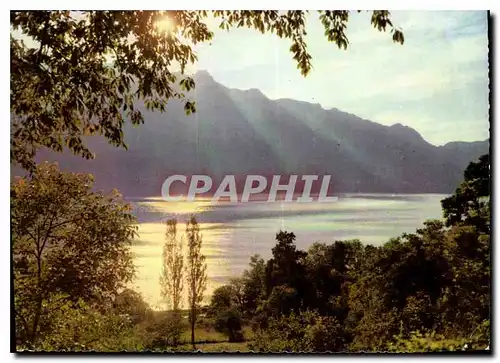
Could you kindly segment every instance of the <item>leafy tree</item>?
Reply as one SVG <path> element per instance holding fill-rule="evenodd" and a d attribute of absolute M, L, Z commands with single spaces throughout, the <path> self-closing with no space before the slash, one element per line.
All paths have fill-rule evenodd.
<path fill-rule="evenodd" d="M 155 312 L 155 314 L 143 324 L 142 329 L 144 337 L 144 345 L 146 349 L 161 351 L 170 350 L 179 344 L 179 338 L 186 327 L 184 322 L 176 312 L 167 312 L 164 311 L 160 312 Z"/>
<path fill-rule="evenodd" d="M 261 296 L 259 306 L 254 312 L 256 325 L 255 340 L 251 346 L 258 351 L 319 351 L 328 345 L 332 351 L 383 351 L 412 352 L 486 349 L 490 343 L 490 318 L 491 286 L 489 190 L 490 181 L 488 156 L 484 156 L 467 167 L 462 185 L 452 197 L 443 201 L 443 208 L 447 221 L 429 220 L 413 233 L 406 233 L 378 247 L 362 245 L 360 241 L 337 241 L 332 244 L 314 243 L 306 253 L 296 250 L 293 233 L 279 232 L 271 260 L 259 264 L 266 265 L 265 294 Z M 334 321 L 328 330 L 332 335 L 321 329 L 320 337 L 326 337 L 323 346 L 314 340 L 310 330 L 318 325 L 315 317 L 326 317 Z M 296 271 L 305 272 L 302 279 Z"/>
<path fill-rule="evenodd" d="M 14 300 L 16 316 L 16 336 L 22 342 L 28 345 L 34 345 L 42 331 L 50 330 L 49 308 L 56 309 L 67 300 L 102 301 L 107 300 L 115 295 L 132 279 L 134 272 L 132 257 L 129 247 L 136 232 L 135 221 L 129 206 L 123 203 L 119 194 L 115 191 L 108 195 L 92 192 L 92 179 L 91 175 L 61 173 L 55 165 L 45 163 L 39 166 L 31 177 L 18 179 L 11 184 L 11 212 L 12 248 L 14 279 Z"/>
<path fill-rule="evenodd" d="M 87 303 L 80 299 L 76 303 L 66 299 L 62 305 L 60 296 L 54 296 L 55 300 L 50 300 L 45 303 L 51 323 L 51 328 L 39 337 L 34 346 L 19 347 L 20 350 L 24 348 L 47 351 L 83 351 L 116 352 L 128 351 L 133 352 L 144 350 L 144 340 L 136 325 L 127 314 L 121 314 L 113 310 L 102 311 L 102 307 Z M 55 307 L 51 304 L 56 301 Z"/>
<path fill-rule="evenodd" d="M 479 327 L 479 329 L 469 336 L 460 336 L 449 338 L 441 334 L 438 334 L 434 331 L 424 331 L 426 332 L 415 331 L 411 333 L 410 337 L 405 337 L 401 335 L 396 335 L 394 342 L 389 343 L 389 352 L 401 352 L 405 353 L 426 352 L 462 351 L 473 350 L 485 350 L 489 345 L 489 321 L 485 320 Z"/>
<path fill-rule="evenodd" d="M 414 341 L 414 332 L 432 333 L 461 341 L 475 330 L 484 321 L 489 321 L 490 284 L 489 249 L 488 238 L 481 239 L 474 226 L 455 226 L 447 231 L 441 221 L 426 221 L 424 228 L 418 229 L 415 234 L 404 234 L 401 238 L 395 239 L 381 247 L 370 261 L 364 265 L 361 277 L 349 287 L 349 316 L 347 320 L 352 327 L 354 339 L 351 346 L 352 350 L 385 350 L 396 335 L 400 339 Z M 402 348 L 401 344 L 396 342 L 397 349 Z"/>
<path fill-rule="evenodd" d="M 230 285 L 222 285 L 214 290 L 211 297 L 210 309 L 209 310 L 212 314 L 216 315 L 218 312 L 226 310 L 234 306 L 235 302 L 235 296 L 233 287 Z"/>
<path fill-rule="evenodd" d="M 166 229 L 165 242 L 163 248 L 163 262 L 162 273 L 160 277 L 161 293 L 167 304 L 167 307 L 173 311 L 170 324 L 173 332 L 174 331 L 179 333 L 171 338 L 176 346 L 180 341 L 181 328 L 177 327 L 173 327 L 177 324 L 178 326 L 182 325 L 182 318 L 180 312 L 182 304 L 184 281 L 183 271 L 184 265 L 184 259 L 182 237 L 178 241 L 177 234 L 177 221 L 175 219 L 166 221 Z"/>
<path fill-rule="evenodd" d="M 287 296 L 286 300 L 288 304 L 284 311 L 296 310 L 300 309 L 302 305 L 307 305 L 307 301 L 311 293 L 311 285 L 307 280 L 304 260 L 307 253 L 296 249 L 295 242 L 295 236 L 293 232 L 280 231 L 276 236 L 277 243 L 272 250 L 273 257 L 267 262 L 266 269 L 266 291 L 269 298 L 275 290 L 276 296 Z M 295 293 L 282 294 L 284 290 L 291 291 L 295 291 Z M 279 287 L 279 292 L 275 289 Z"/>
<path fill-rule="evenodd" d="M 216 316 L 215 323 L 215 329 L 220 332 L 228 336 L 230 342 L 239 342 L 243 340 L 242 326 L 241 319 L 241 315 L 239 311 L 234 307 L 228 307 L 223 310 L 219 310 Z"/>
<path fill-rule="evenodd" d="M 147 302 L 145 302 L 141 294 L 133 290 L 127 288 L 117 294 L 116 298 L 114 299 L 112 307 L 114 312 L 120 315 L 125 315 L 129 318 L 132 323 L 137 324 L 141 323 L 150 318 L 152 312 L 150 307 Z"/>
<path fill-rule="evenodd" d="M 490 235 L 490 156 L 487 154 L 480 157 L 478 161 L 470 163 L 464 172 L 464 180 L 456 190 L 453 195 L 442 200 L 443 213 L 446 220 L 447 227 L 459 224 L 476 226 L 480 232 Z"/>
<path fill-rule="evenodd" d="M 250 259 L 249 269 L 244 271 L 242 279 L 244 285 L 243 289 L 244 297 L 244 306 L 242 310 L 246 312 L 250 315 L 252 315 L 260 304 L 262 300 L 266 298 L 266 264 L 263 258 L 258 255 L 253 255 Z"/>
<path fill-rule="evenodd" d="M 168 220 L 166 223 L 166 228 L 165 243 L 163 247 L 163 264 L 162 273 L 160 278 L 160 282 L 162 290 L 162 296 L 167 302 L 168 307 L 177 313 L 182 306 L 182 296 L 184 281 L 183 271 L 184 265 L 184 259 L 182 239 L 178 240 L 177 235 L 177 220 Z"/>
<path fill-rule="evenodd" d="M 233 293 L 233 299 L 235 307 L 241 312 L 244 308 L 246 302 L 245 289 L 245 281 L 244 279 L 240 277 L 235 277 L 237 278 L 231 278 L 229 282 L 230 287 L 231 286 Z"/>
<path fill-rule="evenodd" d="M 61 11 L 12 11 L 10 19 L 11 28 L 32 40 L 33 47 L 11 33 L 11 160 L 32 171 L 35 166 L 33 157 L 41 147 L 60 152 L 66 147 L 76 154 L 90 159 L 94 156 L 84 143 L 83 135 L 102 135 L 113 145 L 124 147 L 123 124 L 130 120 L 135 126 L 144 122 L 143 114 L 133 105 L 135 100 L 142 100 L 149 110 L 164 111 L 169 99 L 175 98 L 184 99 L 187 114 L 195 111 L 194 102 L 185 98 L 184 92 L 195 88 L 193 78 L 184 76 L 185 65 L 197 61 L 192 45 L 211 40 L 213 36 L 206 23 L 207 17 L 212 16 L 219 20 L 221 29 L 245 27 L 252 28 L 264 33 L 271 33 L 291 41 L 290 50 L 302 74 L 307 75 L 313 67 L 305 39 L 307 11 L 83 11 L 79 12 Z M 328 40 L 346 50 L 348 43 L 346 29 L 351 13 L 347 11 L 328 11 L 319 11 L 319 18 Z M 371 25 L 379 31 L 390 31 L 393 41 L 404 44 L 403 33 L 392 25 L 389 11 L 372 11 Z M 161 21 L 169 22 L 171 26 L 161 29 Z"/>
<path fill-rule="evenodd" d="M 455 334 L 475 330 L 484 321 L 489 321 L 490 307 L 491 258 L 490 253 L 491 234 L 490 193 L 491 188 L 490 155 L 486 154 L 480 157 L 478 161 L 470 163 L 464 172 L 464 180 L 453 195 L 442 200 L 443 211 L 447 226 L 451 227 L 447 234 L 449 244 L 446 253 L 451 266 L 450 277 L 454 283 L 446 288 L 439 302 L 442 315 L 442 325 Z"/>
<path fill-rule="evenodd" d="M 203 299 L 203 295 L 206 288 L 206 282 L 207 278 L 205 257 L 201 251 L 202 243 L 203 241 L 199 226 L 194 216 L 187 222 L 186 228 L 187 240 L 187 245 L 188 249 L 187 254 L 187 262 L 186 269 L 188 292 L 188 299 L 190 314 L 189 313 L 191 328 L 191 343 L 195 349 L 195 326 L 201 303 Z"/>
<path fill-rule="evenodd" d="M 263 301 L 259 309 L 262 312 L 264 312 L 266 317 L 273 316 L 286 315 L 290 313 L 295 310 L 299 309 L 298 303 L 300 296 L 298 292 L 295 288 L 285 285 L 279 285 L 274 287 L 267 300 Z"/>
<path fill-rule="evenodd" d="M 313 352 L 344 351 L 344 342 L 340 333 L 341 328 L 335 318 L 320 316 L 317 312 L 308 310 L 299 314 L 293 312 L 289 315 L 270 318 L 267 327 L 264 329 L 258 330 L 254 337 L 254 341 L 249 344 L 249 348 L 256 352 L 272 353 L 295 352 Z"/>
<path fill-rule="evenodd" d="M 482 322 L 490 319 L 491 285 L 490 244 L 489 236 L 479 235 L 473 226 L 454 226 L 447 234 L 446 257 L 450 267 L 448 275 L 451 282 L 444 287 L 437 303 L 439 314 L 437 324 L 440 332 L 455 336 L 465 336 L 472 333 Z"/>
<path fill-rule="evenodd" d="M 210 313 L 215 317 L 215 329 L 220 332 L 228 336 L 230 342 L 238 342 L 243 340 L 242 327 L 242 318 L 241 313 L 244 308 L 243 281 L 242 279 L 232 279 L 229 284 L 221 286 L 214 290 L 211 299 L 211 303 L 209 309 Z"/>
<path fill-rule="evenodd" d="M 449 273 L 449 264 L 444 253 L 446 242 L 443 225 L 440 221 L 427 221 L 424 229 L 420 229 L 414 234 L 405 234 L 400 238 L 394 239 L 377 249 L 371 259 L 364 264 L 362 272 L 354 283 L 349 286 L 349 322 L 353 331 L 353 340 L 352 349 L 376 350 L 385 349 L 387 343 L 399 332 L 406 334 L 421 329 L 435 329 L 438 314 L 437 303 L 443 289 L 450 284 Z"/>
<path fill-rule="evenodd" d="M 352 338 L 349 345 L 349 350 L 354 351 L 379 351 L 384 350 L 386 343 L 395 335 L 399 332 L 399 312 L 393 307 L 388 308 L 385 302 L 387 299 L 387 293 L 383 287 L 386 282 L 382 273 L 378 273 L 380 267 L 377 266 L 378 256 L 374 256 L 372 261 L 366 264 L 366 269 L 362 275 L 356 282 L 349 286 L 348 304 L 349 312 L 345 322 L 347 330 L 351 332 Z M 371 252 L 378 253 L 378 247 Z"/>
<path fill-rule="evenodd" d="M 317 309 L 322 314 L 334 315 L 341 323 L 347 315 L 347 287 L 356 279 L 358 274 L 362 271 L 361 264 L 364 258 L 364 247 L 358 239 L 351 241 L 337 241 L 331 245 L 327 245 L 322 243 L 316 243 L 311 246 L 307 252 L 305 260 L 305 267 L 307 272 L 308 280 L 311 286 L 311 295 L 307 302 L 309 308 Z"/>

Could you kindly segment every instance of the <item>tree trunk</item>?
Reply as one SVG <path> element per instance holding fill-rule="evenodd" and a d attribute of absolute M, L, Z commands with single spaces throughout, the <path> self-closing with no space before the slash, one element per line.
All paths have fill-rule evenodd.
<path fill-rule="evenodd" d="M 195 310 L 194 303 L 191 310 L 191 340 L 193 348 L 194 351 L 196 349 L 195 342 Z"/>
<path fill-rule="evenodd" d="M 34 347 L 38 332 L 38 327 L 41 314 L 42 304 L 42 299 L 43 298 L 39 297 L 36 307 L 35 316 L 33 322 L 32 330 L 30 339 L 30 343 L 32 347 Z"/>
<path fill-rule="evenodd" d="M 42 265 L 41 254 L 41 250 L 39 246 L 39 242 L 37 241 L 37 281 L 37 287 L 36 287 L 38 294 L 36 304 L 35 313 L 30 340 L 31 347 L 34 347 L 37 336 L 38 327 L 41 315 L 42 306 L 42 302 L 43 298 L 42 299 L 41 284 L 41 271 Z"/>

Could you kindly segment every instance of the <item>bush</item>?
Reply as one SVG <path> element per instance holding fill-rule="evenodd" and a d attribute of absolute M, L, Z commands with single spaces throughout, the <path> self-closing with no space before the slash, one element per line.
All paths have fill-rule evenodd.
<path fill-rule="evenodd" d="M 418 331 L 414 331 L 409 337 L 405 338 L 401 336 L 396 336 L 394 342 L 388 344 L 388 350 L 391 352 L 407 353 L 424 352 L 458 351 L 463 350 L 466 343 L 466 339 L 448 339 L 441 335 L 434 332 L 428 332 L 422 333 Z"/>
<path fill-rule="evenodd" d="M 149 324 L 145 328 L 148 338 L 147 349 L 162 349 L 168 347 L 175 347 L 181 343 L 181 333 L 187 328 L 185 322 L 183 322 L 182 316 L 178 313 L 173 312 L 171 313 L 164 313 Z"/>
<path fill-rule="evenodd" d="M 89 305 L 81 300 L 76 303 L 68 302 L 58 305 L 48 317 L 50 318 L 50 330 L 41 335 L 33 347 L 18 346 L 19 351 L 28 348 L 40 351 L 100 351 L 104 352 L 139 351 L 145 349 L 142 337 L 127 314 L 119 314 L 114 311 L 101 312 L 95 307 Z M 54 305 L 52 300 L 45 305 Z"/>
<path fill-rule="evenodd" d="M 470 350 L 485 350 L 490 344 L 490 320 L 485 320 L 480 324 L 470 336 L 464 337 L 446 337 L 442 334 L 438 334 L 434 331 L 427 331 L 423 332 L 417 331 L 412 332 L 407 338 L 401 334 L 395 337 L 395 341 L 388 345 L 388 350 L 392 352 L 402 352 L 406 353 L 421 352 L 461 351 Z"/>
<path fill-rule="evenodd" d="M 314 311 L 307 311 L 298 315 L 292 312 L 289 316 L 282 316 L 278 318 L 270 318 L 269 323 L 267 328 L 257 330 L 253 343 L 248 345 L 251 350 L 262 352 L 312 352 L 343 351 L 345 348 L 345 341 L 342 329 L 335 318 L 323 316 Z"/>
<path fill-rule="evenodd" d="M 215 329 L 220 332 L 228 336 L 230 342 L 239 342 L 243 341 L 243 336 L 241 322 L 241 315 L 237 309 L 233 308 L 230 308 L 225 310 L 218 313 L 216 317 L 215 325 Z"/>

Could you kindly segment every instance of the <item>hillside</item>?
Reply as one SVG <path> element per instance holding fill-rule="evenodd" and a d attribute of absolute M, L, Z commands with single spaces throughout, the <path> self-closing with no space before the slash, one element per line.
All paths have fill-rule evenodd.
<path fill-rule="evenodd" d="M 95 175 L 97 188 L 107 190 L 115 187 L 127 196 L 154 196 L 160 194 L 161 185 L 166 176 L 173 174 L 207 174 L 219 179 L 226 174 L 244 175 L 249 174 L 331 174 L 334 192 L 444 193 L 452 192 L 461 179 L 463 170 L 470 161 L 487 152 L 489 147 L 488 140 L 473 143 L 455 142 L 439 147 L 426 142 L 418 132 L 400 124 L 384 126 L 335 109 L 325 110 L 318 105 L 289 99 L 271 100 L 255 89 L 245 91 L 226 88 L 214 81 L 207 72 L 198 72 L 195 77 L 197 91 L 191 96 L 196 100 L 197 112 L 193 115 L 185 116 L 181 102 L 170 101 L 166 113 L 152 113 L 137 105 L 145 114 L 145 124 L 137 128 L 127 125 L 124 131 L 128 150 L 113 148 L 102 138 L 88 140 L 91 150 L 96 153 L 96 159 L 88 161 L 71 155 L 55 155 L 44 151 L 39 153 L 38 160 L 57 160 L 63 170 L 91 172 Z"/>

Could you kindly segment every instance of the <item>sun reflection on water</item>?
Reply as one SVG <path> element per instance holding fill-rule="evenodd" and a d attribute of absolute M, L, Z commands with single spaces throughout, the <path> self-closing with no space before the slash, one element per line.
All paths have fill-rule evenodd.
<path fill-rule="evenodd" d="M 168 202 L 159 198 L 137 199 L 132 202 L 139 221 L 138 237 L 133 245 L 134 261 L 137 267 L 137 277 L 131 286 L 141 293 L 152 308 L 162 309 L 159 281 L 162 265 L 162 252 L 165 235 L 165 221 L 172 218 L 178 219 L 178 234 L 183 236 L 186 222 L 192 214 L 197 217 L 203 237 L 202 253 L 206 256 L 207 266 L 207 286 L 205 303 L 209 303 L 209 298 L 215 288 L 228 281 L 232 277 L 240 276 L 247 267 L 251 256 L 258 253 L 265 259 L 271 258 L 271 249 L 275 243 L 275 237 L 280 228 L 296 233 L 296 247 L 305 251 L 315 241 L 330 243 L 337 240 L 359 239 L 364 243 L 379 245 L 404 232 L 412 231 L 421 227 L 424 219 L 441 218 L 440 200 L 444 196 L 436 195 L 413 195 L 408 197 L 379 195 L 374 196 L 355 195 L 345 197 L 334 203 L 287 203 L 283 202 L 267 203 L 213 203 L 208 199 L 200 199 L 190 202 Z"/>
<path fill-rule="evenodd" d="M 209 200 L 198 200 L 191 202 L 167 202 L 157 198 L 149 198 L 145 201 L 135 203 L 155 213 L 161 213 L 165 216 L 157 222 L 138 223 L 138 236 L 132 247 L 137 273 L 132 287 L 142 294 L 147 302 L 155 309 L 164 309 L 160 292 L 159 280 L 162 269 L 162 254 L 166 228 L 165 221 L 175 217 L 178 221 L 177 229 L 178 233 L 183 239 L 184 249 L 186 249 L 185 222 L 188 217 L 211 209 Z M 221 229 L 221 225 L 217 223 L 207 223 L 199 222 L 201 232 L 203 237 L 202 254 L 206 256 L 208 280 L 205 294 L 206 298 L 204 302 L 208 304 L 208 297 L 212 294 L 213 290 L 219 286 L 223 276 L 227 276 L 229 272 L 229 264 L 225 256 L 226 252 L 220 242 L 229 231 Z M 187 295 L 187 289 L 184 293 L 184 307 L 186 307 Z"/>

